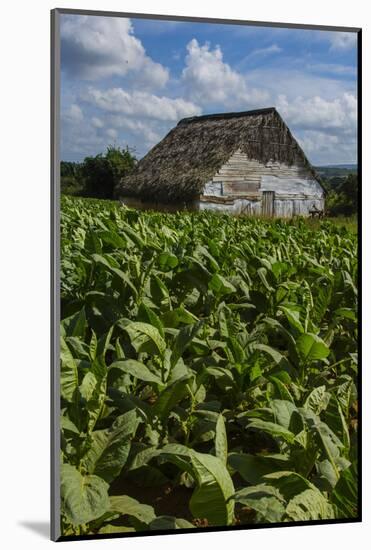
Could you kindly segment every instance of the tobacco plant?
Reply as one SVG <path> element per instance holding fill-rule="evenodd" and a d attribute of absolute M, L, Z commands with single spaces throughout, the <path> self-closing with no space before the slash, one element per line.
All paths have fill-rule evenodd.
<path fill-rule="evenodd" d="M 61 523 L 63 535 L 182 529 L 207 526 L 304 521 L 357 517 L 357 235 L 330 221 L 322 221 L 313 226 L 303 220 L 263 220 L 210 213 L 178 213 L 138 212 L 110 202 L 62 197 L 61 220 Z"/>

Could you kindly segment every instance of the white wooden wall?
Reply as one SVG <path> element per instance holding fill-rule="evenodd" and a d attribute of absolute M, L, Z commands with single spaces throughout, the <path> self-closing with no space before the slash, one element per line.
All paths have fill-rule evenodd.
<path fill-rule="evenodd" d="M 256 160 L 248 159 L 247 155 L 238 150 L 220 169 L 210 181 L 206 183 L 199 204 L 199 209 L 209 209 L 232 212 L 236 214 L 244 213 L 254 215 L 260 215 L 262 194 L 265 191 L 275 191 L 274 212 L 276 217 L 291 217 L 295 215 L 309 215 L 309 211 L 314 207 L 320 210 L 324 209 L 324 194 L 323 189 L 304 164 L 292 166 L 277 162 L 271 162 L 264 164 Z"/>

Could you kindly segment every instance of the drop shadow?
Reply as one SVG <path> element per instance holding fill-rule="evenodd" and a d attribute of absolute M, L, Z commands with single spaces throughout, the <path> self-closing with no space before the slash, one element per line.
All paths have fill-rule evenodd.
<path fill-rule="evenodd" d="M 51 539 L 50 538 L 50 523 L 45 521 L 22 521 L 18 522 L 18 524 L 23 527 L 37 534 L 43 538 Z"/>

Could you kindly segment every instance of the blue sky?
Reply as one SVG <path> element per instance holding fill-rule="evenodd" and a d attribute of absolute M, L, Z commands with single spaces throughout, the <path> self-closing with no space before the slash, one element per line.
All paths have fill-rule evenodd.
<path fill-rule="evenodd" d="M 355 33 L 287 29 L 220 24 L 147 20 L 93 16 L 61 15 L 61 159 L 79 161 L 85 157 L 103 152 L 110 145 L 132 148 L 139 159 L 184 117 L 217 112 L 240 111 L 275 106 L 286 121 L 313 164 L 356 163 L 357 90 L 357 60 L 356 37 Z"/>

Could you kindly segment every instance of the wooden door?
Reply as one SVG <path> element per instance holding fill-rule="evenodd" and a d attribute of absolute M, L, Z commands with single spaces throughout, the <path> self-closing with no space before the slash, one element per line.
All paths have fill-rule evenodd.
<path fill-rule="evenodd" d="M 262 215 L 266 217 L 273 217 L 274 215 L 274 201 L 275 195 L 274 191 L 263 191 L 262 202 Z"/>

